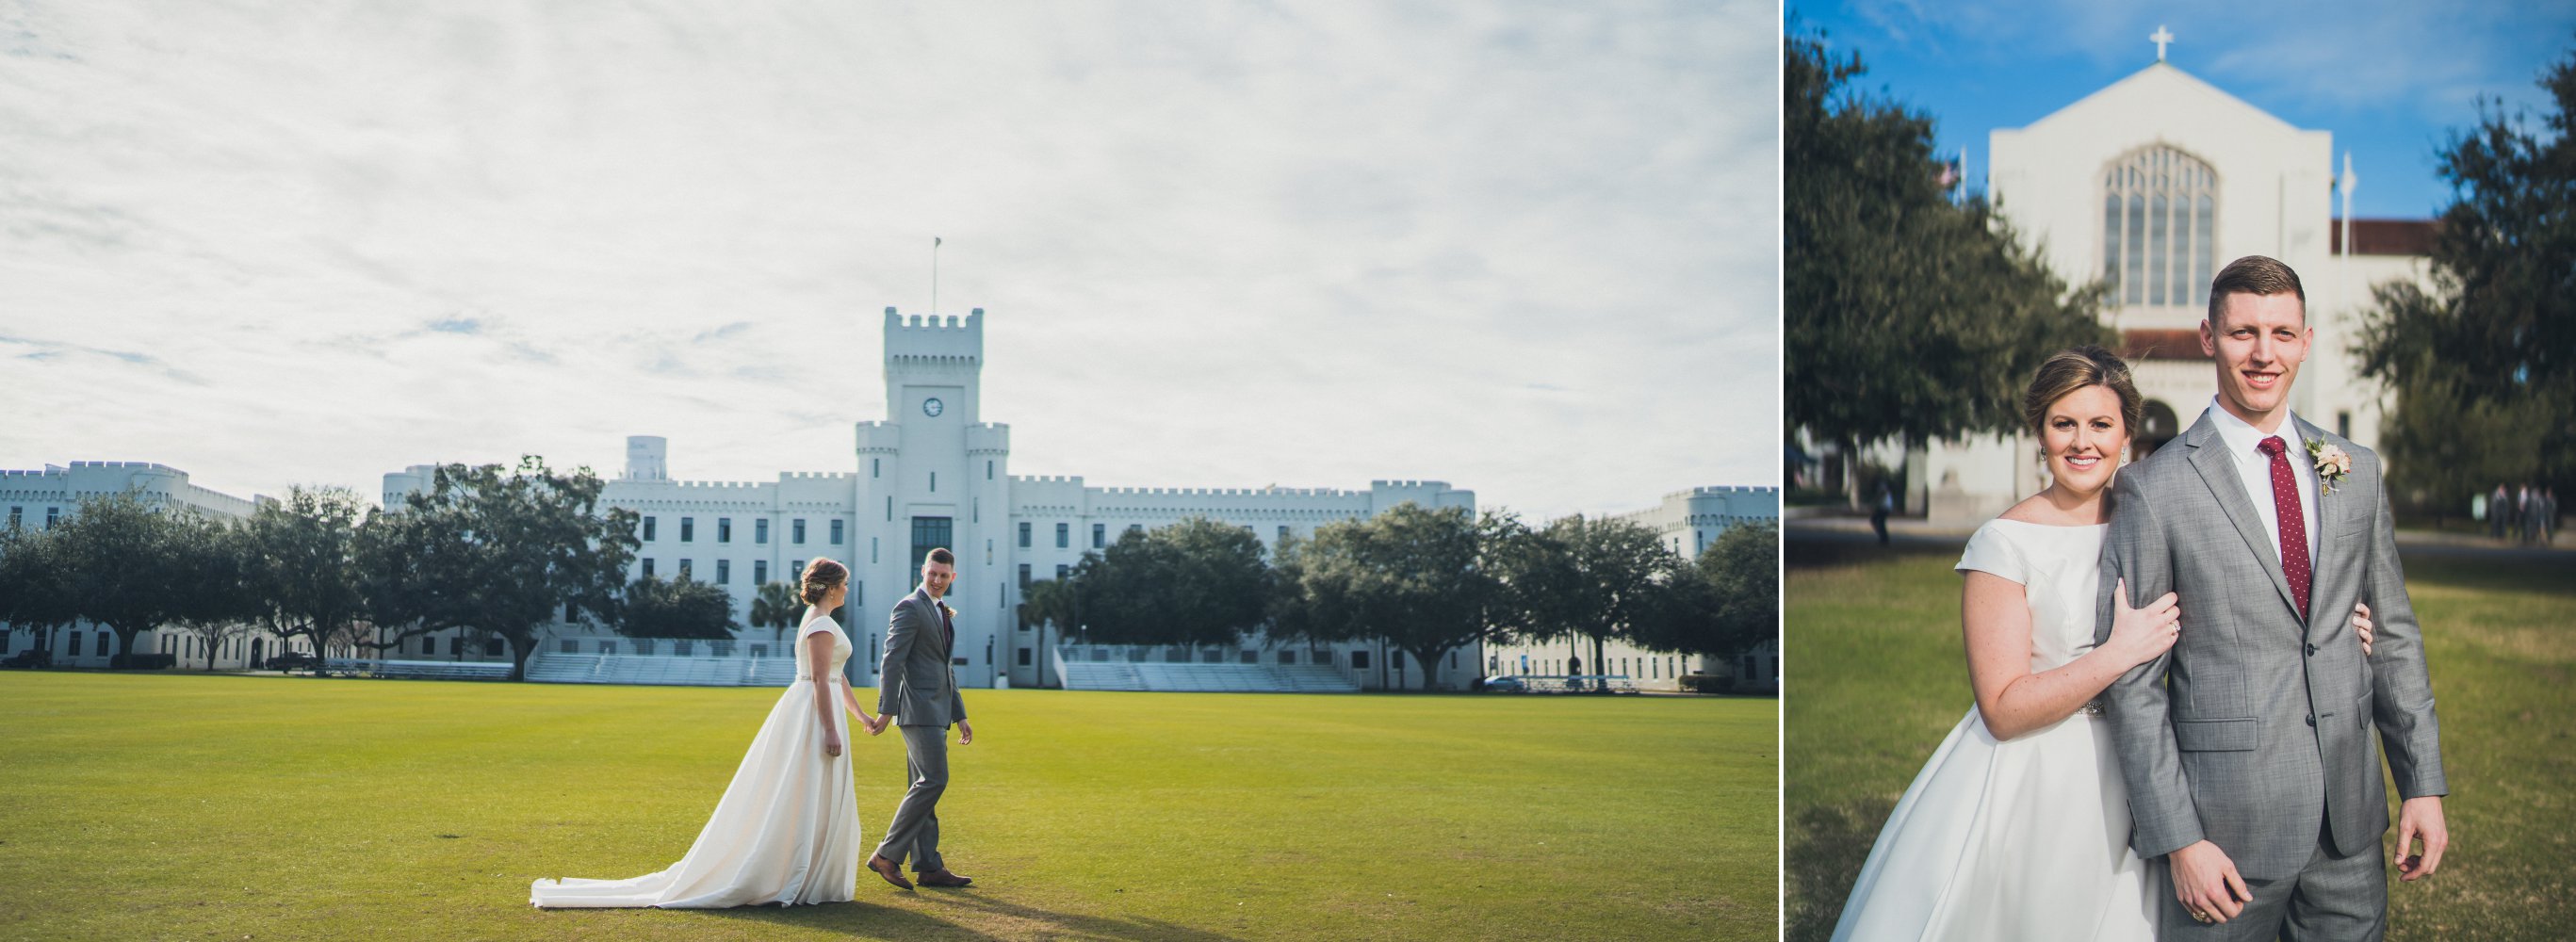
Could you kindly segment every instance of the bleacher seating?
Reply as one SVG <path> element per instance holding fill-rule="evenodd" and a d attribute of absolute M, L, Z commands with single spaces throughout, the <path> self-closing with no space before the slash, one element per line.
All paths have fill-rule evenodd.
<path fill-rule="evenodd" d="M 539 653 L 530 661 L 527 679 L 538 682 L 702 686 L 784 686 L 795 678 L 795 660 L 791 657 L 748 658 L 738 657 Z"/>
<path fill-rule="evenodd" d="M 325 672 L 345 676 L 364 676 L 393 679 L 506 680 L 511 676 L 513 665 L 506 662 L 465 662 L 347 659 L 333 658 L 325 662 Z"/>
<path fill-rule="evenodd" d="M 1355 693 L 1362 689 L 1329 666 L 1314 665 L 1088 662 L 1067 662 L 1063 665 L 1065 689 L 1091 690 L 1182 692 Z"/>

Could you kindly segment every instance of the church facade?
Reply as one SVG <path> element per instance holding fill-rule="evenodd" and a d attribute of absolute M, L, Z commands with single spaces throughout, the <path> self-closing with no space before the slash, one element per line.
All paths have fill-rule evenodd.
<path fill-rule="evenodd" d="M 2024 127 L 1995 129 L 1990 135 L 1989 192 L 1996 209 L 2070 286 L 2100 281 L 2109 289 L 2101 315 L 2117 332 L 2148 410 L 2143 427 L 2134 432 L 2133 460 L 2195 423 L 2215 393 L 2213 364 L 2200 350 L 2197 331 L 2206 311 L 2208 285 L 2218 268 L 2243 255 L 2268 255 L 2300 273 L 2316 342 L 2293 391 L 2293 412 L 2368 447 L 2376 447 L 2381 410 L 2376 384 L 2359 376 L 2350 352 L 2373 284 L 2392 278 L 2426 279 L 2429 221 L 2337 219 L 2334 203 L 2357 183 L 2348 161 L 2338 175 L 2330 132 L 2293 126 L 2164 61 L 2159 61 Z M 1937 444 L 1915 458 L 1908 502 L 1938 523 L 1967 524 L 1991 517 L 2047 484 L 2033 435 L 2023 434 Z"/>

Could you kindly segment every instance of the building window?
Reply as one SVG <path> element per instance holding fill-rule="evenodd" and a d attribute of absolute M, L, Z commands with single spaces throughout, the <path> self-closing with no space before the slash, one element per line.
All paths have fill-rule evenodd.
<path fill-rule="evenodd" d="M 1017 546 L 1023 549 L 1030 548 L 1032 541 L 1032 523 L 1023 521 L 1017 525 Z"/>
<path fill-rule="evenodd" d="M 486 639 L 484 650 L 484 655 L 488 657 L 503 655 L 505 641 L 497 637 Z"/>
<path fill-rule="evenodd" d="M 1069 576 L 1070 566 L 1063 564 L 1058 564 L 1055 568 L 1055 579 L 1062 580 Z"/>
<path fill-rule="evenodd" d="M 1070 542 L 1070 523 L 1060 522 L 1055 525 L 1055 547 L 1060 548 L 1069 548 Z"/>
<path fill-rule="evenodd" d="M 2347 411 L 2338 411 L 2336 423 L 2338 436 L 2349 439 L 2351 431 L 2351 413 Z"/>
<path fill-rule="evenodd" d="M 715 582 L 719 585 L 729 585 L 729 560 L 719 559 L 716 563 L 716 575 Z"/>
<path fill-rule="evenodd" d="M 48 530 L 54 528 L 59 519 L 59 507 L 47 507 L 45 527 Z"/>
<path fill-rule="evenodd" d="M 1091 546 L 1095 549 L 1103 548 L 1105 544 L 1105 524 L 1096 523 L 1092 525 L 1091 536 Z"/>
<path fill-rule="evenodd" d="M 598 653 L 604 655 L 611 655 L 616 653 L 617 642 L 612 640 L 603 640 L 597 642 Z"/>
<path fill-rule="evenodd" d="M 1133 533 L 1137 533 L 1141 534 L 1144 530 L 1144 525 L 1140 523 L 1132 523 L 1126 528 L 1126 532 Z"/>
<path fill-rule="evenodd" d="M 754 560 L 753 565 L 753 585 L 759 585 L 768 583 L 768 565 L 766 560 Z"/>
<path fill-rule="evenodd" d="M 1033 652 L 1031 648 L 1025 647 L 1017 648 L 1017 661 L 1018 665 L 1024 667 L 1031 666 L 1033 662 Z"/>
<path fill-rule="evenodd" d="M 577 606 L 574 603 L 566 602 L 563 609 L 562 621 L 566 623 L 572 623 L 576 621 L 578 616 Z"/>
<path fill-rule="evenodd" d="M 830 544 L 835 546 L 844 544 L 845 539 L 845 529 L 846 521 L 841 519 L 830 520 Z"/>
<path fill-rule="evenodd" d="M 653 516 L 644 516 L 642 520 L 642 528 L 641 539 L 648 542 L 656 540 L 656 528 L 657 518 Z"/>
<path fill-rule="evenodd" d="M 642 578 L 652 578 L 655 574 L 655 567 L 654 560 L 650 558 L 644 558 L 640 560 L 640 574 Z"/>
<path fill-rule="evenodd" d="M 573 639 L 562 639 L 559 644 L 559 649 L 560 653 L 569 655 L 577 653 L 578 649 L 578 641 Z"/>
<path fill-rule="evenodd" d="M 1281 665 L 1292 665 L 1296 663 L 1295 652 L 1292 650 L 1282 650 L 1278 652 L 1278 660 Z"/>
<path fill-rule="evenodd" d="M 82 653 L 82 636 L 78 631 L 69 632 L 69 641 L 67 653 L 69 657 L 80 657 Z"/>
<path fill-rule="evenodd" d="M 634 639 L 633 644 L 635 648 L 635 653 L 639 655 L 651 655 L 654 651 L 654 642 L 650 639 Z"/>
<path fill-rule="evenodd" d="M 768 646 L 764 644 L 755 643 L 748 646 L 749 656 L 753 658 L 762 658 L 768 656 Z"/>
<path fill-rule="evenodd" d="M 731 538 L 730 517 L 720 517 L 717 521 L 717 543 L 729 543 Z"/>
<path fill-rule="evenodd" d="M 1290 527 L 1284 525 L 1276 527 L 1276 542 L 1284 542 L 1290 538 Z"/>
<path fill-rule="evenodd" d="M 2208 164 L 2173 147 L 2157 144 L 2131 152 L 2106 170 L 2103 193 L 2103 273 L 2116 305 L 2206 306 L 2208 285 L 2214 275 L 2214 198 L 2217 191 L 2215 173 Z"/>
<path fill-rule="evenodd" d="M 995 462 L 988 460 L 986 469 L 987 471 L 987 480 L 989 481 L 994 479 Z"/>
<path fill-rule="evenodd" d="M 1369 666 L 1369 651 L 1355 651 L 1350 653 L 1350 663 L 1352 668 L 1356 670 L 1367 670 Z"/>
<path fill-rule="evenodd" d="M 845 607 L 858 607 L 864 605 L 864 584 L 861 580 L 852 579 L 848 584 L 848 594 L 845 603 Z"/>
<path fill-rule="evenodd" d="M 449 653 L 451 657 L 461 657 L 462 653 L 462 640 L 461 635 L 449 637 L 450 649 Z"/>
<path fill-rule="evenodd" d="M 881 458 L 871 458 L 871 479 L 881 477 Z"/>
<path fill-rule="evenodd" d="M 873 565 L 879 561 L 879 549 L 880 537 L 871 536 L 871 541 L 870 561 Z"/>
<path fill-rule="evenodd" d="M 755 520 L 754 526 L 755 532 L 755 544 L 766 545 L 769 541 L 769 520 L 765 518 Z"/>
<path fill-rule="evenodd" d="M 690 559 L 684 558 L 678 561 L 677 572 L 677 579 L 684 580 L 691 578 L 692 562 Z"/>
<path fill-rule="evenodd" d="M 694 523 L 693 518 L 684 516 L 679 520 L 680 528 L 679 542 L 692 542 L 694 537 Z"/>
<path fill-rule="evenodd" d="M 1026 563 L 1020 563 L 1018 567 L 1018 586 L 1025 591 L 1032 583 L 1031 565 Z"/>
<path fill-rule="evenodd" d="M 23 506 L 11 506 L 9 513 L 9 517 L 8 526 L 13 529 L 20 526 L 23 518 Z"/>
<path fill-rule="evenodd" d="M 806 521 L 800 518 L 791 521 L 791 542 L 795 545 L 804 545 L 806 541 Z"/>
<path fill-rule="evenodd" d="M 918 571 L 931 549 L 949 546 L 953 534 L 953 518 L 920 516 L 912 518 L 912 548 L 909 566 Z"/>
<path fill-rule="evenodd" d="M 937 474 L 934 470 L 928 473 L 929 492 L 936 493 L 937 489 Z"/>

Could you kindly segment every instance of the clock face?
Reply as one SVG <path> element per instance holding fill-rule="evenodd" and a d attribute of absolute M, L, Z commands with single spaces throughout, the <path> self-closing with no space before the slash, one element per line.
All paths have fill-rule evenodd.
<path fill-rule="evenodd" d="M 926 416 L 938 417 L 944 410 L 944 405 L 940 399 L 934 397 L 924 400 L 922 408 Z"/>

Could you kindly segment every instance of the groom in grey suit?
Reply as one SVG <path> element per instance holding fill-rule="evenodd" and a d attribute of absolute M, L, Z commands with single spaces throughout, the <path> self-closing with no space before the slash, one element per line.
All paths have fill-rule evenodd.
<path fill-rule="evenodd" d="M 922 886 L 963 887 L 973 881 L 948 871 L 938 850 L 939 828 L 935 808 L 948 783 L 946 731 L 952 723 L 959 729 L 961 746 L 971 744 L 973 734 L 951 669 L 954 641 L 953 612 L 941 601 L 955 579 L 953 554 L 945 548 L 931 549 L 922 566 L 922 586 L 896 604 L 890 616 L 880 673 L 878 712 L 894 716 L 905 742 L 910 785 L 867 867 L 902 890 L 914 887 L 900 872 L 908 857 Z"/>
<path fill-rule="evenodd" d="M 2403 581 L 2379 462 L 2374 454 L 2290 414 L 2289 391 L 2313 340 L 2297 275 L 2277 260 L 2252 255 L 2228 265 L 2213 281 L 2201 345 L 2218 367 L 2218 394 L 2203 418 L 2174 442 L 2119 472 L 2102 560 L 2096 642 L 2109 639 L 2116 584 L 2123 580 L 2133 606 L 2176 591 L 2183 615 L 2179 640 L 2167 655 L 2133 669 L 2104 692 L 2106 714 L 2133 816 L 2132 848 L 2144 859 L 2167 858 L 2160 933 L 2164 939 L 2375 940 L 2386 930 L 2386 885 L 2381 842 L 2389 822 L 2379 769 L 2382 748 L 2402 802 L 2397 842 L 2403 880 L 2432 875 L 2447 845 L 2438 725 L 2418 626 Z M 2368 602 L 2376 629 L 2373 652 L 2365 656 L 2347 617 L 2357 602 Z"/>

